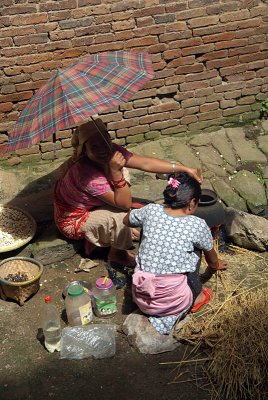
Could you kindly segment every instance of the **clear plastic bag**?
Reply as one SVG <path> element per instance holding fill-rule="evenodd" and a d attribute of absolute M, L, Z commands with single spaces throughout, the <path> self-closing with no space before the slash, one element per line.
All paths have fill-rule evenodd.
<path fill-rule="evenodd" d="M 97 324 L 90 324 L 92 325 L 85 326 L 67 327 L 62 330 L 62 343 L 60 355 L 60 359 L 83 359 L 91 356 L 97 359 L 108 358 L 114 356 L 116 348 L 115 335 L 116 328 L 115 325 Z"/>

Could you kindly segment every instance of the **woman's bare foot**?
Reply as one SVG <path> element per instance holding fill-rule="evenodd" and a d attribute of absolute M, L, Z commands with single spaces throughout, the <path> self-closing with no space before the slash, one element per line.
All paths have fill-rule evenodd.
<path fill-rule="evenodd" d="M 111 247 L 109 252 L 108 255 L 108 260 L 125 266 L 131 267 L 135 267 L 136 263 L 135 259 L 135 255 L 133 253 L 129 253 L 129 252 L 125 250 L 121 250 Z"/>
<path fill-rule="evenodd" d="M 200 293 L 195 300 L 194 304 L 192 305 L 195 305 L 204 301 L 205 299 L 205 294 L 201 291 Z"/>

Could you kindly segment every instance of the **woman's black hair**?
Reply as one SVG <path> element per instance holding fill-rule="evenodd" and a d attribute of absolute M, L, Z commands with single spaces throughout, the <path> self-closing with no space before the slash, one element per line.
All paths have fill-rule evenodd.
<path fill-rule="evenodd" d="M 168 184 L 163 193 L 165 204 L 173 209 L 179 209 L 184 208 L 188 206 L 192 199 L 196 199 L 195 200 L 197 204 L 199 200 L 201 195 L 201 189 L 200 185 L 196 180 L 186 173 L 182 172 L 183 173 L 169 175 L 168 180 L 170 181 L 171 178 L 178 182 L 177 184 L 173 182 L 173 187 L 171 183 Z"/>

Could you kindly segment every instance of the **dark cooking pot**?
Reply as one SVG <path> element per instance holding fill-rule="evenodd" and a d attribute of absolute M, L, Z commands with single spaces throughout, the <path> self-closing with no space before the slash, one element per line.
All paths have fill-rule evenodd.
<path fill-rule="evenodd" d="M 197 210 L 194 215 L 204 219 L 207 223 L 210 228 L 215 227 L 219 225 L 224 224 L 225 220 L 225 212 L 223 207 L 221 203 L 219 202 L 217 194 L 213 190 L 207 189 L 201 189 L 201 195 Z"/>

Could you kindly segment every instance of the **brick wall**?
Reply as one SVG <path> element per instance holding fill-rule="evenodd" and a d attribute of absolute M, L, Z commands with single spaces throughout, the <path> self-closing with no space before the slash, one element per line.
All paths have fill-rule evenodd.
<path fill-rule="evenodd" d="M 0 11 L 1 34 L 0 39 L 0 80 L 1 84 L 0 101 L 0 144 L 5 142 L 20 112 L 34 93 L 54 72 L 57 68 L 66 66 L 83 55 L 110 50 L 123 50 L 146 51 L 152 55 L 155 77 L 127 103 L 101 114 L 113 137 L 120 144 L 132 144 L 166 135 L 183 135 L 206 129 L 213 129 L 222 124 L 239 122 L 255 118 L 259 115 L 260 102 L 268 96 L 268 0 L 250 0 L 120 0 L 23 0 L 2 0 Z M 15 152 L 18 157 L 44 159 L 53 159 L 53 145 L 50 137 L 47 142 Z M 57 157 L 70 155 L 70 142 L 71 130 L 57 132 Z"/>

